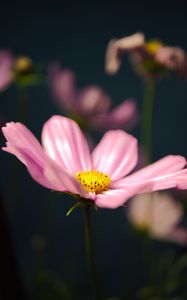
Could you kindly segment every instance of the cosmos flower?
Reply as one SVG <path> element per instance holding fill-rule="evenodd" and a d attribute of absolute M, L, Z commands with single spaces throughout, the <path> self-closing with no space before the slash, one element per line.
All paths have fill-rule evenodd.
<path fill-rule="evenodd" d="M 39 81 L 39 77 L 33 65 L 33 63 L 30 57 L 25 56 L 21 56 L 15 57 L 13 55 L 10 51 L 6 50 L 2 50 L 1 52 L 0 50 L 0 92 L 2 92 L 8 88 L 11 84 L 15 82 L 20 85 L 25 86 L 31 85 L 36 83 Z"/>
<path fill-rule="evenodd" d="M 137 162 L 137 140 L 133 136 L 128 134 L 122 130 L 112 130 L 107 132 L 103 137 L 91 154 L 86 139 L 76 122 L 68 118 L 60 116 L 52 116 L 44 125 L 42 132 L 42 146 L 34 136 L 23 124 L 19 123 L 10 122 L 2 129 L 7 141 L 6 146 L 3 150 L 13 154 L 26 165 L 28 171 L 33 178 L 35 180 L 43 186 L 53 190 L 72 193 L 93 202 L 97 207 L 116 208 L 124 204 L 128 199 L 136 194 L 143 193 L 175 187 L 182 189 L 187 189 L 187 169 L 183 169 L 186 164 L 186 160 L 181 156 L 168 156 L 140 170 L 128 175 L 133 169 Z"/>
<path fill-rule="evenodd" d="M 186 78 L 187 78 L 187 58 L 186 54 L 182 48 L 165 45 L 158 39 L 154 39 L 146 41 L 143 33 L 139 32 L 129 36 L 119 39 L 114 39 L 110 41 L 107 47 L 106 54 L 106 72 L 109 74 L 115 74 L 119 69 L 122 62 L 122 58 L 124 53 L 129 53 L 132 64 L 137 74 L 138 74 L 146 80 L 147 80 L 159 77 L 168 71 L 174 72 Z"/>
<path fill-rule="evenodd" d="M 116 107 L 112 108 L 112 102 L 110 98 L 100 87 L 96 86 L 90 86 L 80 90 L 77 90 L 75 82 L 75 76 L 73 72 L 69 70 L 61 70 L 61 69 L 58 63 L 52 63 L 49 68 L 49 84 L 52 94 L 54 98 L 57 102 L 60 108 L 68 114 L 71 118 L 76 120 L 81 126 L 82 124 L 84 128 L 89 127 L 94 128 L 100 130 L 120 128 L 130 129 L 137 123 L 138 115 L 135 99 L 130 98 L 124 101 Z"/>
<path fill-rule="evenodd" d="M 128 203 L 128 205 L 126 210 L 129 221 L 139 230 L 146 231 L 153 238 L 163 240 L 173 241 L 183 245 L 187 244 L 187 229 L 179 225 L 179 224 L 182 219 L 184 212 L 183 208 L 180 202 L 175 200 L 170 193 L 157 193 L 139 195 L 131 199 Z"/>

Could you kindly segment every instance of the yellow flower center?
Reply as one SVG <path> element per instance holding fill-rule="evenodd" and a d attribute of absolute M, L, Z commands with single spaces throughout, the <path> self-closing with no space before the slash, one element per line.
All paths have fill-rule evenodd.
<path fill-rule="evenodd" d="M 90 170 L 92 171 L 82 172 L 78 172 L 75 174 L 76 178 L 79 182 L 84 190 L 90 193 L 90 192 L 95 193 L 100 193 L 107 190 L 111 181 L 109 176 L 108 175 L 95 170 Z"/>
<path fill-rule="evenodd" d="M 21 56 L 19 57 L 15 60 L 14 67 L 15 72 L 20 73 L 26 73 L 32 71 L 32 68 L 33 66 L 31 58 L 30 58 L 26 56 Z"/>
<path fill-rule="evenodd" d="M 159 40 L 155 39 L 154 39 L 152 40 L 151 40 L 147 42 L 146 41 L 145 47 L 144 45 L 146 51 L 150 54 L 155 54 L 159 49 L 160 48 L 163 46 L 162 44 Z"/>

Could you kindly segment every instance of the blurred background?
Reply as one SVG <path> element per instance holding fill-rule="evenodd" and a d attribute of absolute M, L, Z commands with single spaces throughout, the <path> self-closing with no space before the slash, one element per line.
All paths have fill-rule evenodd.
<path fill-rule="evenodd" d="M 101 86 L 110 97 L 115 105 L 132 96 L 136 98 L 139 111 L 141 110 L 143 90 L 142 81 L 134 72 L 126 55 L 123 59 L 123 63 L 118 73 L 114 76 L 108 76 L 104 70 L 104 60 L 106 47 L 110 39 L 130 35 L 138 31 L 144 32 L 147 39 L 158 38 L 167 44 L 181 47 L 187 52 L 187 40 L 186 1 L 127 1 L 92 1 L 84 2 L 80 1 L 42 2 L 35 3 L 18 1 L 10 4 L 6 1 L 1 4 L 0 19 L 0 50 L 9 49 L 15 56 L 26 55 L 30 57 L 41 75 L 39 82 L 28 87 L 24 95 L 20 93 L 20 89 L 13 85 L 0 93 L 1 103 L 0 115 L 2 126 L 5 122 L 22 120 L 39 139 L 43 123 L 53 114 L 63 114 L 48 87 L 47 74 L 49 63 L 59 61 L 62 67 L 73 70 L 76 74 L 78 89 L 92 84 Z M 82 209 L 75 210 L 68 218 L 65 213 L 74 203 L 70 197 L 50 192 L 33 181 L 22 164 L 14 157 L 1 151 L 0 155 L 1 171 L 0 193 L 1 197 L 1 205 L 0 236 L 2 240 L 0 244 L 0 299 L 92 299 L 89 281 L 84 240 L 84 223 Z M 167 296 L 157 295 L 153 292 L 151 296 L 139 295 L 139 290 L 150 285 L 150 263 L 147 252 L 147 242 L 141 234 L 134 233 L 126 217 L 125 207 L 114 210 L 99 209 L 97 213 L 93 211 L 92 217 L 94 234 L 94 248 L 99 281 L 105 299 L 187 299 L 187 292 L 183 286 L 172 290 Z M 176 76 L 167 76 L 157 82 L 153 122 L 153 161 L 169 154 L 187 155 L 186 115 L 187 109 L 187 81 Z M 187 248 L 176 243 L 164 241 L 150 241 L 158 257 L 157 266 L 164 266 L 168 264 L 171 268 L 174 261 L 185 255 Z M 165 288 L 161 285 L 165 280 L 167 267 L 159 276 L 161 283 L 156 278 L 153 285 L 156 291 Z M 130 131 L 139 139 L 140 135 L 140 128 L 139 124 Z M 20 115 L 20 97 L 24 96 L 24 117 Z M 179 193 L 176 197 L 182 198 L 185 210 L 185 194 Z M 97 142 L 102 134 L 96 132 L 93 136 Z M 180 274 L 185 279 L 185 262 Z M 1 146 L 5 143 L 3 136 L 1 136 Z M 184 226 L 187 220 L 184 216 L 182 221 Z M 175 280 L 168 284 L 175 286 Z"/>

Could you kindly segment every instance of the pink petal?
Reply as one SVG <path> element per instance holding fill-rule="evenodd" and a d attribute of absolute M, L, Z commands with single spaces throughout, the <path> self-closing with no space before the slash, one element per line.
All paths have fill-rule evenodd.
<path fill-rule="evenodd" d="M 63 190 L 79 195 L 83 198 L 91 199 L 91 201 L 93 197 L 90 194 L 83 190 L 76 178 L 70 174 L 67 170 L 63 169 L 56 164 L 55 163 L 55 162 L 51 160 L 48 164 L 46 169 L 45 172 L 45 176 L 51 180 L 51 178 L 54 178 L 54 180 L 57 180 L 58 184 L 60 181 L 60 185 L 63 186 Z"/>
<path fill-rule="evenodd" d="M 187 60 L 185 52 L 181 48 L 177 47 L 162 47 L 156 52 L 155 59 L 155 60 L 160 64 L 171 70 L 180 70 L 185 65 Z"/>
<path fill-rule="evenodd" d="M 7 126 L 2 128 L 3 133 L 9 145 L 11 145 L 15 148 L 19 147 L 21 149 L 27 149 L 34 154 L 36 158 L 40 158 L 43 154 L 43 150 L 40 144 L 33 134 L 32 133 L 26 126 L 21 123 L 17 123 L 11 122 L 6 124 L 6 125 Z"/>
<path fill-rule="evenodd" d="M 149 231 L 149 232 L 152 237 L 160 239 L 164 239 L 178 224 L 181 220 L 184 212 L 181 204 L 179 201 L 175 201 L 170 193 L 162 193 L 158 193 L 146 194 L 142 194 L 132 198 L 128 203 L 128 216 L 131 222 L 136 226 L 141 228 L 145 225 Z"/>
<path fill-rule="evenodd" d="M 136 102 L 132 99 L 128 99 L 124 101 L 119 105 L 110 111 L 104 114 L 98 115 L 96 117 L 91 119 L 92 124 L 96 127 L 100 129 L 115 129 L 124 128 L 127 130 L 131 129 L 137 122 L 138 118 L 138 114 Z"/>
<path fill-rule="evenodd" d="M 121 178 L 130 172 L 135 166 L 137 162 L 137 140 L 132 136 L 121 130 L 114 130 L 112 131 L 108 131 L 103 137 L 98 145 L 97 145 L 92 154 L 93 164 L 94 169 L 107 174 L 110 176 L 112 181 L 116 180 Z"/>
<path fill-rule="evenodd" d="M 40 144 L 30 131 L 21 123 L 14 123 L 12 122 L 7 124 L 7 126 L 2 129 L 5 136 L 7 140 L 7 147 L 4 147 L 3 150 L 10 153 L 14 155 L 25 164 L 29 172 L 33 179 L 42 185 L 48 188 L 60 191 L 69 191 L 78 194 L 79 192 L 82 193 L 82 190 L 75 178 L 70 175 L 66 170 L 61 168 L 53 161 L 49 158 L 43 150 Z"/>
<path fill-rule="evenodd" d="M 57 63 L 52 63 L 49 67 L 48 77 L 49 83 L 50 88 L 54 97 L 58 102 L 61 108 L 67 110 L 67 111 L 71 111 L 76 103 L 76 92 L 75 81 L 75 77 L 74 73 L 70 70 L 61 70 L 60 65 Z"/>
<path fill-rule="evenodd" d="M 51 183 L 48 179 L 46 179 L 44 175 L 44 171 L 46 156 L 37 140 L 32 134 L 23 124 L 11 122 L 6 125 L 6 127 L 3 127 L 2 130 L 7 140 L 7 147 L 1 148 L 5 151 L 10 153 L 14 155 L 25 164 L 29 172 L 34 179 L 42 185 L 48 188 L 55 188 L 56 184 Z"/>
<path fill-rule="evenodd" d="M 74 175 L 78 171 L 86 171 L 92 169 L 91 158 L 89 150 L 88 144 L 85 137 L 77 124 L 72 120 L 68 118 L 60 116 L 54 116 L 48 120 L 44 125 L 42 133 L 42 143 L 47 154 L 54 160 L 63 168 L 67 169 L 70 173 Z"/>
<path fill-rule="evenodd" d="M 33 155 L 33 153 L 29 153 L 29 151 L 25 151 L 24 149 L 17 149 L 24 160 L 28 171 L 33 179 L 37 182 L 43 186 L 48 188 L 51 189 L 64 192 L 64 191 L 69 192 L 76 194 L 80 194 L 80 195 L 85 197 L 85 195 L 80 186 L 74 177 L 73 177 L 65 170 L 61 168 L 50 159 L 46 157 L 44 152 L 43 159 L 43 161 L 38 161 Z"/>
<path fill-rule="evenodd" d="M 9 51 L 5 50 L 0 52 L 0 92 L 4 91 L 11 83 L 13 79 L 13 74 L 12 70 L 13 62 L 13 57 L 11 53 Z"/>
<path fill-rule="evenodd" d="M 167 189 L 176 187 L 180 189 L 187 189 L 187 169 L 183 169 L 183 170 L 170 174 L 161 177 L 151 178 L 153 179 L 142 180 L 136 181 L 135 176 L 131 175 L 121 180 L 116 181 L 111 183 L 111 190 L 103 193 L 103 194 L 97 196 L 96 204 L 101 207 L 112 208 L 116 208 L 124 204 L 127 200 L 135 195 L 139 194 L 152 192 L 154 191 Z M 120 190 L 120 192 L 115 194 L 115 192 Z M 115 195 L 119 195 L 116 198 Z M 137 172 L 133 173 L 136 174 Z"/>
<path fill-rule="evenodd" d="M 29 151 L 25 149 L 22 149 L 16 148 L 12 153 L 11 148 L 7 148 L 6 151 L 15 155 L 25 164 L 29 173 L 33 179 L 41 185 L 47 188 L 59 191 L 67 191 L 66 187 L 59 182 L 59 181 L 53 173 L 54 172 L 50 172 L 50 176 L 46 176 L 45 174 L 47 167 L 47 159 L 43 160 L 39 160 L 35 157 L 34 157 L 33 153 L 29 153 Z M 49 174 L 49 169 L 48 172 Z"/>
<path fill-rule="evenodd" d="M 176 172 L 183 168 L 186 164 L 186 162 L 185 158 L 179 155 L 169 155 L 161 159 L 156 162 L 149 165 L 134 173 L 130 176 L 128 177 L 131 181 L 131 177 L 134 180 L 143 180 L 150 179 L 156 177 L 165 176 L 172 173 Z M 124 179 L 127 180 L 127 179 L 128 178 Z"/>
<path fill-rule="evenodd" d="M 77 103 L 78 107 L 77 108 L 79 112 L 80 113 L 85 116 L 92 116 L 107 112 L 111 105 L 111 101 L 110 98 L 100 87 L 96 86 L 90 86 L 80 91 L 78 95 Z"/>
<path fill-rule="evenodd" d="M 140 170 L 125 178 L 115 182 L 112 184 L 112 188 L 120 188 L 125 190 L 130 187 L 135 189 L 134 196 L 137 192 L 139 193 L 143 193 L 172 188 L 176 187 L 180 189 L 187 189 L 187 169 L 182 169 L 186 164 L 185 158 L 181 156 L 174 156 L 170 155 Z"/>
<path fill-rule="evenodd" d="M 110 190 L 97 195 L 95 202 L 95 204 L 99 207 L 113 209 L 117 208 L 123 205 L 126 200 L 131 197 L 131 195 L 129 191 L 119 190 L 121 189 L 117 189 L 115 190 Z"/>
<path fill-rule="evenodd" d="M 151 184 L 153 185 L 152 188 L 154 191 L 159 190 L 167 189 L 171 188 L 186 189 L 187 189 L 187 169 L 183 169 L 183 170 L 177 172 L 170 175 L 166 175 L 166 176 L 161 178 L 157 178 L 150 180 L 150 186 Z"/>
<path fill-rule="evenodd" d="M 143 46 L 145 42 L 145 38 L 143 33 L 138 32 L 130 36 L 125 37 L 120 39 L 114 39 L 110 41 L 107 47 L 106 54 L 105 64 L 106 72 L 109 74 L 114 74 L 119 70 L 121 63 L 121 54 L 127 52 L 143 47 Z"/>
<path fill-rule="evenodd" d="M 182 227 L 175 227 L 177 228 L 173 228 L 173 229 L 164 239 L 166 240 L 175 242 L 181 245 L 182 246 L 186 246 L 187 244 L 187 229 Z"/>

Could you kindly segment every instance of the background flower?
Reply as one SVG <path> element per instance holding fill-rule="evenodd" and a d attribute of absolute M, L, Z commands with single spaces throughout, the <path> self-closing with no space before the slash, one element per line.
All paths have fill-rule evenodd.
<path fill-rule="evenodd" d="M 182 219 L 184 212 L 182 204 L 174 199 L 171 193 L 162 192 L 155 192 L 157 193 L 139 195 L 131 199 L 128 203 L 127 210 L 126 210 L 129 221 L 139 230 L 146 231 L 152 238 L 164 240 L 173 241 L 183 245 L 187 244 L 187 229 L 179 225 Z"/>
<path fill-rule="evenodd" d="M 116 128 L 124 128 L 129 130 L 134 127 L 138 119 L 138 115 L 136 103 L 134 99 L 130 98 L 124 101 L 119 105 L 113 108 L 111 99 L 100 87 L 96 86 L 89 86 L 80 90 L 77 90 L 75 82 L 75 75 L 72 71 L 68 70 L 61 70 L 59 64 L 55 63 L 50 65 L 49 70 L 49 85 L 53 96 L 62 110 L 66 112 L 71 118 L 75 119 L 78 123 L 84 127 L 90 127 L 94 129 L 101 130 L 111 129 Z"/>
<path fill-rule="evenodd" d="M 129 36 L 119 39 L 114 39 L 110 41 L 107 47 L 106 54 L 106 72 L 109 74 L 115 74 L 119 69 L 122 61 L 122 57 L 124 53 L 129 53 L 130 57 L 133 67 L 137 74 L 138 74 L 146 80 L 153 79 L 161 76 L 167 71 L 175 72 L 180 75 L 186 78 L 187 74 L 187 58 L 186 54 L 182 48 L 176 47 L 167 46 L 162 43 L 159 39 L 153 39 L 146 41 L 143 33 L 139 32 Z"/>
<path fill-rule="evenodd" d="M 11 84 L 15 82 L 17 84 L 23 87 L 24 87 L 36 84 L 36 83 L 40 82 L 40 77 L 38 73 L 38 71 L 31 58 L 27 56 L 23 55 L 19 56 L 14 56 L 10 51 L 6 50 L 1 50 L 0 53 L 0 92 L 2 92 L 8 88 Z"/>

